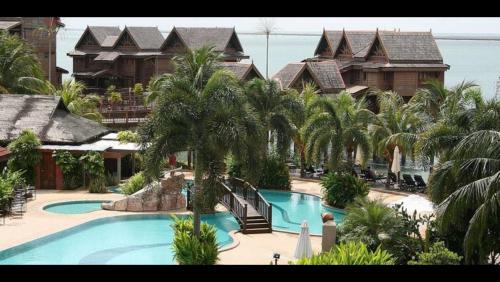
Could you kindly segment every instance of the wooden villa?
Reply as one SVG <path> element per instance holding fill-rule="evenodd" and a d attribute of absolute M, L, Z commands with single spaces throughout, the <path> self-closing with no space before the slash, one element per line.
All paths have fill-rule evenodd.
<path fill-rule="evenodd" d="M 221 64 L 222 66 L 235 74 L 236 78 L 243 82 L 247 82 L 252 79 L 257 78 L 263 79 L 264 78 L 260 72 L 253 63 L 249 64 L 240 62 L 222 62 Z"/>
<path fill-rule="evenodd" d="M 60 85 L 62 82 L 62 74 L 67 74 L 68 71 L 60 67 L 56 67 L 57 47 L 57 41 L 55 36 L 50 39 L 46 30 L 44 29 L 52 25 L 59 27 L 64 27 L 64 24 L 61 22 L 59 17 L 0 17 L 0 31 L 3 30 L 20 37 L 33 46 L 40 62 L 45 75 L 45 79 L 49 79 L 49 71 L 51 74 L 51 83 L 55 85 Z M 51 56 L 49 56 L 49 51 L 51 51 Z M 49 67 L 49 57 L 51 62 Z M 49 40 L 50 44 L 50 49 L 49 46 Z"/>
<path fill-rule="evenodd" d="M 52 157 L 53 150 L 67 150 L 77 155 L 90 151 L 99 151 L 105 159 L 105 164 L 107 171 L 120 178 L 124 175 L 131 175 L 130 168 L 122 168 L 121 163 L 123 158 L 138 150 L 137 144 L 121 144 L 110 134 L 110 130 L 98 123 L 70 113 L 59 96 L 35 95 L 7 94 L 0 96 L 0 136 L 1 143 L 7 143 L 15 139 L 24 129 L 30 129 L 37 135 L 42 143 L 40 148 L 41 160 L 36 169 L 36 175 L 35 188 L 40 189 L 63 189 L 63 178 L 62 173 Z"/>
<path fill-rule="evenodd" d="M 416 32 L 382 31 L 378 30 L 372 31 L 330 31 L 324 30 L 314 53 L 315 57 L 304 60 L 304 62 L 335 62 L 341 75 L 345 89 L 354 95 L 364 93 L 369 89 L 391 90 L 408 99 L 413 96 L 417 88 L 423 87 L 425 82 L 431 79 L 436 79 L 444 83 L 444 72 L 449 69 L 449 65 L 444 64 L 440 51 L 431 32 Z M 301 84 L 295 80 L 295 84 L 283 87 L 297 87 Z M 274 76 L 280 78 L 280 72 Z M 333 75 L 331 79 L 338 79 Z M 285 69 L 290 67 L 286 65 Z"/>

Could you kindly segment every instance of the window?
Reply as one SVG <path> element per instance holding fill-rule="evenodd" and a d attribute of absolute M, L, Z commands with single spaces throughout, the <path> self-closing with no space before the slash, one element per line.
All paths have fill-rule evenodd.
<path fill-rule="evenodd" d="M 384 71 L 383 76 L 385 82 L 389 82 L 393 81 L 394 73 L 392 72 L 385 72 Z"/>
<path fill-rule="evenodd" d="M 363 72 L 363 81 L 367 81 L 367 73 L 365 72 Z"/>
<path fill-rule="evenodd" d="M 434 79 L 438 79 L 440 73 L 438 72 L 419 72 L 419 81 L 422 82 L 423 82 Z"/>

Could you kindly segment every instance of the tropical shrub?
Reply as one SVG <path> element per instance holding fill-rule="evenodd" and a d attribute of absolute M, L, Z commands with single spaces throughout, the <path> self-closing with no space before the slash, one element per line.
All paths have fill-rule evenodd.
<path fill-rule="evenodd" d="M 82 181 L 82 175 L 80 167 L 79 159 L 75 156 L 70 153 L 71 152 L 60 150 L 55 150 L 53 153 L 53 157 L 57 165 L 61 170 L 63 174 L 64 182 L 64 188 L 76 188 L 80 186 Z"/>
<path fill-rule="evenodd" d="M 331 172 L 322 178 L 321 182 L 323 193 L 323 197 L 328 204 L 340 208 L 344 208 L 348 204 L 352 203 L 356 197 L 363 197 L 368 195 L 369 190 L 369 186 L 363 181 L 355 177 L 350 174 L 335 172 Z"/>
<path fill-rule="evenodd" d="M 140 190 L 145 186 L 146 182 L 146 180 L 143 173 L 141 172 L 135 174 L 131 177 L 129 179 L 126 183 L 121 186 L 124 195 L 131 195 Z"/>
<path fill-rule="evenodd" d="M 14 186 L 22 186 L 25 182 L 23 176 L 24 171 L 11 171 L 7 169 L 3 169 L 5 170 L 0 174 L 0 208 L 1 208 L 8 204 L 9 201 L 12 196 Z"/>
<path fill-rule="evenodd" d="M 8 145 L 8 149 L 10 150 L 11 156 L 8 162 L 8 166 L 9 170 L 13 171 L 17 171 L 21 170 L 26 172 L 22 175 L 28 184 L 34 184 L 35 172 L 34 167 L 39 163 L 40 159 L 40 153 L 38 152 L 38 148 L 41 144 L 40 140 L 33 131 L 29 130 L 24 130 L 17 138 Z"/>
<path fill-rule="evenodd" d="M 106 182 L 104 168 L 104 159 L 101 154 L 95 151 L 89 151 L 88 153 L 80 157 L 80 161 L 81 161 L 86 174 L 89 181 L 86 182 L 90 193 L 103 193 L 107 192 L 106 186 Z"/>
<path fill-rule="evenodd" d="M 408 265 L 459 265 L 461 261 L 462 257 L 451 251 L 446 248 L 444 242 L 440 241 L 433 244 L 428 252 L 422 252 L 418 254 L 416 260 L 409 261 Z"/>
<path fill-rule="evenodd" d="M 218 260 L 218 244 L 216 236 L 216 231 L 215 227 L 206 223 L 201 223 L 201 231 L 199 237 L 195 236 L 193 230 L 193 220 L 189 218 L 187 219 L 180 219 L 174 216 L 174 223 L 172 227 L 174 230 L 174 235 L 173 246 L 174 256 L 178 263 L 182 265 L 214 265 Z"/>
<path fill-rule="evenodd" d="M 351 241 L 346 243 L 342 243 L 334 247 L 328 252 L 314 255 L 310 258 L 304 258 L 297 261 L 297 264 L 302 265 L 394 265 L 394 260 L 390 253 L 378 247 L 375 251 L 371 251 L 362 241 Z"/>
<path fill-rule="evenodd" d="M 119 143 L 138 143 L 139 141 L 139 134 L 135 132 L 128 130 L 124 130 L 126 131 L 119 131 L 117 134 L 117 140 L 121 142 Z"/>
<path fill-rule="evenodd" d="M 117 176 L 110 172 L 106 172 L 105 176 L 105 180 L 106 186 L 115 186 L 119 184 L 120 180 Z"/>
<path fill-rule="evenodd" d="M 291 180 L 288 167 L 278 156 L 273 154 L 273 155 L 268 156 L 264 163 L 262 173 L 259 182 L 258 186 L 264 188 L 268 189 L 285 190 L 291 190 Z"/>
<path fill-rule="evenodd" d="M 234 156 L 231 155 L 226 158 L 226 164 L 227 172 L 230 177 L 242 178 L 243 177 L 242 172 L 242 165 L 237 162 Z"/>
<path fill-rule="evenodd" d="M 366 198 L 358 198 L 351 204 L 347 205 L 346 210 L 346 214 L 340 227 L 342 236 L 340 239 L 341 242 L 355 241 L 361 241 L 366 244 L 369 249 L 373 251 L 382 244 L 382 247 L 393 245 L 400 241 L 405 236 L 402 231 L 403 224 L 401 218 L 398 217 L 395 211 L 378 200 L 370 200 Z"/>

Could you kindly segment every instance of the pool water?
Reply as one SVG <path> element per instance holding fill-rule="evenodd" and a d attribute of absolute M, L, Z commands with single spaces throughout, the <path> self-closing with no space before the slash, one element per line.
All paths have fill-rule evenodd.
<path fill-rule="evenodd" d="M 345 213 L 341 210 L 328 207 L 322 204 L 320 197 L 301 193 L 274 191 L 260 189 L 259 191 L 269 203 L 271 203 L 273 207 L 272 221 L 273 229 L 292 232 L 300 232 L 301 228 L 300 226 L 303 220 L 307 220 L 310 234 L 321 235 L 322 231 L 322 224 L 321 213 L 327 212 L 334 214 L 334 219 L 337 224 L 341 223 Z"/>
<path fill-rule="evenodd" d="M 171 227 L 173 220 L 169 215 L 125 215 L 98 219 L 74 227 L 0 252 L 0 264 L 171 264 L 175 263 L 172 250 L 173 231 Z M 226 213 L 218 213 L 214 215 L 202 215 L 202 221 L 215 225 L 217 232 L 217 239 L 221 247 L 232 243 L 232 239 L 229 235 L 228 231 L 240 229 L 232 214 Z"/>
<path fill-rule="evenodd" d="M 101 204 L 104 202 L 110 202 L 108 201 L 100 201 L 98 200 L 92 201 L 73 201 L 63 202 L 51 204 L 44 206 L 44 210 L 49 212 L 63 214 L 77 214 L 88 213 L 94 211 L 101 210 Z"/>

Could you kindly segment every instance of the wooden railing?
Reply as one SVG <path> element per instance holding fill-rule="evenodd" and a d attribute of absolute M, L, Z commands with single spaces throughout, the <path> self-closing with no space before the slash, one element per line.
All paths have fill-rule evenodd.
<path fill-rule="evenodd" d="M 221 194 L 220 199 L 220 203 L 223 205 L 238 219 L 242 226 L 242 231 L 244 232 L 246 231 L 248 206 L 240 201 L 235 195 L 231 189 L 231 188 L 226 185 L 222 180 L 217 182 L 220 186 Z"/>
<path fill-rule="evenodd" d="M 232 192 L 242 197 L 247 201 L 252 204 L 255 209 L 259 214 L 265 218 L 268 223 L 272 226 L 272 206 L 262 195 L 257 189 L 247 182 L 242 179 L 236 178 L 229 178 L 228 181 L 232 188 Z"/>

